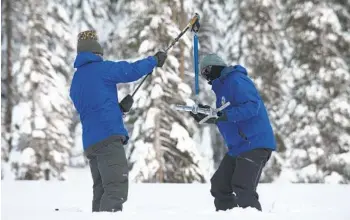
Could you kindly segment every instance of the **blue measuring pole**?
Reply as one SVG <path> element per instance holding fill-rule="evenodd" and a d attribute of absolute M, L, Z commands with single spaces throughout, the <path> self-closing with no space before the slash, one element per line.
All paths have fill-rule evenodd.
<path fill-rule="evenodd" d="M 195 93 L 197 97 L 199 93 L 199 68 L 198 51 L 198 38 L 197 33 L 194 33 L 194 40 L 193 38 L 194 45 L 193 49 L 194 55 L 194 64 L 195 80 Z"/>

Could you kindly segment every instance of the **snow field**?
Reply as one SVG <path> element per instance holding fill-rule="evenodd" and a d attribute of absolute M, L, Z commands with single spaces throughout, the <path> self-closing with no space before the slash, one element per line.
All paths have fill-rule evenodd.
<path fill-rule="evenodd" d="M 350 185 L 312 184 L 260 184 L 258 189 L 263 207 L 263 212 L 259 212 L 253 209 L 245 209 L 237 208 L 227 212 L 215 212 L 212 198 L 209 192 L 210 184 L 130 184 L 129 199 L 125 204 L 123 213 L 91 213 L 92 183 L 87 169 L 69 172 L 70 179 L 64 182 L 54 181 L 47 182 L 43 181 L 2 181 L 1 192 L 1 220 L 58 220 L 79 219 L 90 220 L 97 219 L 101 220 L 118 219 L 136 220 L 141 219 L 158 219 L 175 220 L 179 219 L 226 220 L 242 219 L 247 220 L 274 220 L 290 219 L 301 220 L 321 219 L 330 220 L 350 220 L 349 202 L 350 190 Z M 57 207 L 61 211 L 54 211 Z"/>

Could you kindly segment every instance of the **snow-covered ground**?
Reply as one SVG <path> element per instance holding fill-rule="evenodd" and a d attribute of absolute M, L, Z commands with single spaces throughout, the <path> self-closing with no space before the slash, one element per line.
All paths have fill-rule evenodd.
<path fill-rule="evenodd" d="M 136 220 L 140 219 L 183 220 L 187 219 L 214 220 L 271 220 L 275 219 L 282 220 L 290 219 L 299 220 L 344 220 L 350 220 L 350 208 L 349 204 L 350 192 L 350 185 L 284 184 L 260 184 L 259 189 L 263 209 L 263 213 L 250 209 L 243 209 L 237 208 L 228 212 L 214 212 L 213 201 L 209 193 L 209 184 L 131 184 L 130 189 L 129 199 L 125 205 L 123 213 L 90 213 L 91 197 L 91 182 L 88 169 L 70 171 L 68 175 L 70 179 L 64 182 L 53 181 L 49 182 L 41 181 L 1 181 L 1 220 L 57 220 L 80 219 L 85 220 L 96 219 L 100 220 L 119 219 Z M 61 211 L 54 211 L 57 207 Z"/>

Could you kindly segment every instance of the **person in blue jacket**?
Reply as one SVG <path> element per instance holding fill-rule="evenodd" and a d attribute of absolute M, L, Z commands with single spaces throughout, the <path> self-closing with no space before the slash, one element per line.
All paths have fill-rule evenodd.
<path fill-rule="evenodd" d="M 124 148 L 129 138 L 123 122 L 123 112 L 130 109 L 125 110 L 118 102 L 117 89 L 116 84 L 131 82 L 137 80 L 147 74 L 152 72 L 155 67 L 162 67 L 167 57 L 166 53 L 159 51 L 154 56 L 150 56 L 132 63 L 124 61 L 116 62 L 103 60 L 103 50 L 101 46 L 98 42 L 98 38 L 96 32 L 92 30 L 82 32 L 78 34 L 77 55 L 74 64 L 75 72 L 71 83 L 70 96 L 76 109 L 79 114 L 82 126 L 82 135 L 84 152 L 88 159 L 93 181 L 93 191 L 92 212 L 104 211 L 113 212 L 118 211 L 122 211 L 123 203 L 127 200 L 128 194 L 128 166 Z"/>
<path fill-rule="evenodd" d="M 228 102 L 231 104 L 225 109 L 218 113 L 219 118 L 211 118 L 205 123 L 216 124 L 223 138 L 228 149 L 227 153 L 222 160 L 217 170 L 211 178 L 211 193 L 214 198 L 215 211 L 231 209 L 235 207 L 253 207 L 261 211 L 262 210 L 257 191 L 257 186 L 263 169 L 271 154 L 276 148 L 276 143 L 273 131 L 265 105 L 259 93 L 252 80 L 248 77 L 246 69 L 240 65 L 230 66 L 226 65 L 222 58 L 215 54 L 208 54 L 200 62 L 201 74 L 211 85 L 216 97 L 216 107 L 218 108 Z M 206 115 L 191 113 L 192 117 L 198 122 L 202 120 Z M 208 105 L 199 105 L 199 107 L 210 108 Z"/>

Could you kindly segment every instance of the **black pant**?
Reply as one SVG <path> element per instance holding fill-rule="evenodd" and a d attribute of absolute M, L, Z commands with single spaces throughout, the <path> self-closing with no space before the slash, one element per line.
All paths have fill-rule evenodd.
<path fill-rule="evenodd" d="M 93 181 L 93 193 L 92 210 L 93 212 L 104 211 L 113 212 L 118 211 L 122 211 L 123 203 L 127 200 L 128 194 L 128 166 L 124 148 L 120 138 L 111 138 L 106 141 L 102 142 L 95 146 L 90 148 L 85 152 L 88 159 Z"/>
<path fill-rule="evenodd" d="M 271 150 L 267 149 L 255 149 L 250 151 L 242 153 L 241 155 L 234 157 L 226 154 L 217 170 L 211 179 L 211 193 L 214 198 L 214 204 L 217 211 L 231 209 L 235 207 L 253 207 L 261 211 L 262 210 L 256 190 L 263 168 L 271 155 Z"/>

